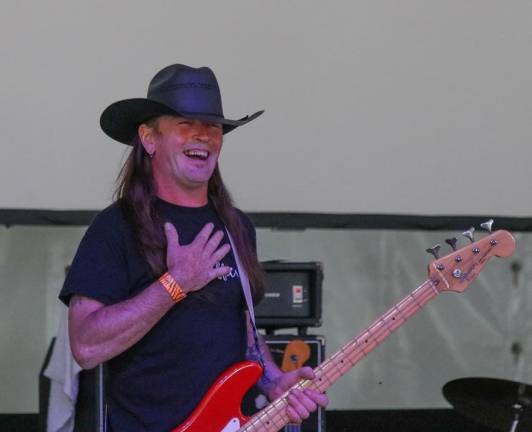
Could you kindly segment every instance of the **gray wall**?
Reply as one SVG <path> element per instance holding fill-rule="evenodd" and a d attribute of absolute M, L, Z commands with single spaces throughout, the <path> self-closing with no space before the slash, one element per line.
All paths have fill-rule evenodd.
<path fill-rule="evenodd" d="M 173 62 L 213 66 L 221 82 L 226 115 L 233 118 L 265 108 L 265 116 L 227 136 L 221 168 L 241 207 L 249 211 L 304 211 L 531 215 L 528 187 L 532 179 L 529 167 L 532 132 L 531 79 L 532 5 L 529 1 L 463 0 L 431 1 L 274 0 L 180 1 L 39 1 L 3 0 L 0 21 L 0 53 L 2 57 L 0 122 L 3 134 L 3 151 L 0 160 L 0 208 L 103 208 L 110 199 L 112 187 L 125 147 L 110 141 L 98 128 L 98 117 L 106 105 L 119 99 L 144 96 L 149 79 L 162 67 Z"/>

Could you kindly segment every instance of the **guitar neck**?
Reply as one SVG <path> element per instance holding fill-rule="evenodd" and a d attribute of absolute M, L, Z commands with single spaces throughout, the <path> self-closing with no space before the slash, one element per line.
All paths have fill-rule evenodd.
<path fill-rule="evenodd" d="M 358 335 L 347 343 L 318 367 L 314 369 L 315 376 L 314 380 L 302 380 L 293 387 L 300 389 L 310 388 L 323 393 L 363 358 L 372 351 L 439 293 L 432 281 L 427 280 L 409 295 L 399 302 Z M 276 432 L 289 422 L 286 412 L 287 400 L 285 394 L 253 416 L 238 432 Z"/>

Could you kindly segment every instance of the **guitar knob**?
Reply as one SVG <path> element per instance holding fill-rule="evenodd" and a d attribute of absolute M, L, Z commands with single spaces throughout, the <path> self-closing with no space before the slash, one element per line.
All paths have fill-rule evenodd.
<path fill-rule="evenodd" d="M 462 233 L 462 235 L 468 238 L 471 242 L 472 243 L 475 241 L 474 238 L 473 234 L 476 228 L 472 227 L 470 229 Z"/>
<path fill-rule="evenodd" d="M 485 222 L 480 224 L 480 227 L 485 230 L 491 233 L 492 231 L 492 226 L 495 220 L 491 219 Z"/>
<path fill-rule="evenodd" d="M 438 253 L 441 247 L 438 243 L 431 248 L 426 249 L 426 252 L 429 253 L 434 256 L 435 259 L 437 259 L 439 258 Z"/>
<path fill-rule="evenodd" d="M 451 247 L 453 251 L 456 251 L 457 238 L 453 237 L 453 238 L 446 239 L 445 242 Z"/>

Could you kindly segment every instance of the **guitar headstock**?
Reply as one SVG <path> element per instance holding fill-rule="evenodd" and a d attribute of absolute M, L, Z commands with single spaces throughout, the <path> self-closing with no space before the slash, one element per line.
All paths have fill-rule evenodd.
<path fill-rule="evenodd" d="M 506 257 L 511 255 L 515 249 L 515 238 L 507 231 L 503 230 L 499 230 L 489 234 L 483 238 L 468 245 L 442 258 L 437 259 L 429 265 L 429 277 L 437 287 L 438 291 L 450 291 L 463 292 L 477 277 L 488 260 L 493 256 L 500 257 Z M 471 240 L 473 240 L 473 233 L 474 229 L 470 229 L 463 234 Z M 436 256 L 439 246 L 437 246 L 426 250 Z M 450 239 L 445 241 L 454 248 L 456 239 Z M 491 222 L 489 226 L 491 229 Z"/>

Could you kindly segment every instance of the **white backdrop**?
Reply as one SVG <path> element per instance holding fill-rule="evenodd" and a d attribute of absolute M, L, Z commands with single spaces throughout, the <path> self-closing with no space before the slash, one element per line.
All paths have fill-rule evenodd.
<path fill-rule="evenodd" d="M 249 211 L 291 211 L 369 213 L 530 215 L 530 144 L 532 140 L 532 62 L 529 52 L 532 41 L 532 3 L 524 0 L 372 1 L 235 0 L 217 1 L 138 1 L 3 0 L 0 20 L 2 156 L 0 160 L 0 208 L 100 209 L 110 201 L 114 181 L 126 147 L 111 141 L 98 129 L 99 114 L 111 101 L 144 95 L 149 81 L 158 69 L 173 62 L 212 66 L 221 82 L 227 116 L 235 118 L 265 108 L 265 116 L 227 136 L 221 168 L 241 207 Z"/>

